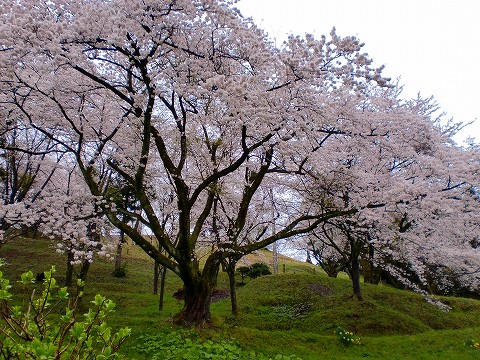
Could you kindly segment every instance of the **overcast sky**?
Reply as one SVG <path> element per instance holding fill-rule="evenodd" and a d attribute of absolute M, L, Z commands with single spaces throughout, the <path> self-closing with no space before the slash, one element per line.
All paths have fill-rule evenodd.
<path fill-rule="evenodd" d="M 477 119 L 474 125 L 463 132 L 462 137 L 470 135 L 480 137 L 480 0 L 284 0 L 242 0 L 236 5 L 244 16 L 251 16 L 255 22 L 280 44 L 288 33 L 303 34 L 327 35 L 335 25 L 339 36 L 355 35 L 365 44 L 364 51 L 368 53 L 377 66 L 386 65 L 384 75 L 394 78 L 401 77 L 401 82 L 404 86 L 404 94 L 409 97 L 414 97 L 419 91 L 424 97 L 433 95 L 443 110 L 456 121 L 468 122 Z"/>

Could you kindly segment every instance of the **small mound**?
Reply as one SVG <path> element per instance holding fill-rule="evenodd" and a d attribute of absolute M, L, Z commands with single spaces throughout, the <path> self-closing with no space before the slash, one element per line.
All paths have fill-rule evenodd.
<path fill-rule="evenodd" d="M 265 276 L 252 280 L 238 291 L 238 301 L 242 316 L 236 319 L 238 325 L 267 331 L 295 329 L 301 331 L 329 335 L 339 324 L 362 336 L 380 335 L 417 334 L 434 329 L 436 330 L 457 329 L 474 326 L 478 326 L 478 312 L 480 308 L 477 301 L 464 299 L 448 298 L 452 311 L 446 313 L 425 301 L 424 297 L 410 291 L 395 289 L 387 286 L 366 284 L 361 284 L 365 301 L 358 301 L 352 294 L 352 286 L 349 279 L 337 278 L 329 278 L 322 275 L 306 274 L 287 274 L 275 276 Z"/>

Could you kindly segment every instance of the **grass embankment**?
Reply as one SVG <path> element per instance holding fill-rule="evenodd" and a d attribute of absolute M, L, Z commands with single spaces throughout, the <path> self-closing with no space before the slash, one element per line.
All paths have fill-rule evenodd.
<path fill-rule="evenodd" d="M 238 289 L 239 317 L 231 318 L 229 298 L 211 304 L 215 328 L 201 331 L 195 335 L 215 342 L 226 341 L 246 350 L 270 354 L 296 355 L 303 359 L 480 359 L 479 353 L 464 346 L 464 340 L 472 338 L 480 340 L 480 301 L 450 297 L 441 299 L 453 309 L 447 313 L 428 303 L 418 294 L 389 287 L 363 284 L 365 302 L 360 302 L 351 296 L 351 284 L 347 278 L 331 279 L 310 265 L 281 257 L 278 276 L 265 276 L 251 281 Z M 167 277 L 164 311 L 158 311 L 158 297 L 152 294 L 153 264 L 136 246 L 126 246 L 125 251 L 127 278 L 116 278 L 112 277 L 113 263 L 102 259 L 97 259 L 91 266 L 87 281 L 86 298 L 100 293 L 114 300 L 118 309 L 108 322 L 115 327 L 132 327 L 132 336 L 122 349 L 128 358 L 142 359 L 135 347 L 142 346 L 140 336 L 165 336 L 173 331 L 181 334 L 182 330 L 171 326 L 171 318 L 183 305 L 171 295 L 181 287 L 181 281 L 170 273 Z M 47 241 L 18 239 L 0 249 L 0 257 L 6 260 L 5 275 L 14 282 L 23 271 L 31 270 L 36 273 L 46 270 L 53 264 L 57 267 L 56 277 L 61 283 L 65 272 L 65 257 L 54 253 Z M 342 344 L 334 333 L 336 326 L 342 326 L 361 338 L 361 345 L 348 347 Z M 251 262 L 270 261 L 270 255 L 267 251 L 246 260 Z M 227 274 L 219 273 L 218 289 L 228 289 Z"/>

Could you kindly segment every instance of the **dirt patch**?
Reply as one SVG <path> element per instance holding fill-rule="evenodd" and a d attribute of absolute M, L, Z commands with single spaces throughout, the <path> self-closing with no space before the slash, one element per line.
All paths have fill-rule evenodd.
<path fill-rule="evenodd" d="M 217 302 L 224 299 L 229 297 L 230 293 L 229 290 L 226 290 L 216 289 L 214 290 L 213 290 L 211 302 Z M 180 289 L 174 293 L 173 296 L 174 297 L 179 301 L 184 299 L 185 294 L 183 289 Z"/>
<path fill-rule="evenodd" d="M 309 284 L 309 289 L 314 295 L 323 296 L 329 296 L 334 294 L 333 290 L 321 284 L 315 283 L 317 284 Z"/>
<path fill-rule="evenodd" d="M 230 291 L 228 290 L 222 290 L 216 289 L 213 291 L 212 298 L 211 302 L 217 302 L 224 299 L 229 297 L 230 295 Z"/>

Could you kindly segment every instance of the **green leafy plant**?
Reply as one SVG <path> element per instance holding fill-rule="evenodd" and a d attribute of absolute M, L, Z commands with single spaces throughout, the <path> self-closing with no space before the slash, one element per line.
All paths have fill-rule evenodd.
<path fill-rule="evenodd" d="M 267 356 L 263 354 L 251 351 L 245 351 L 233 341 L 221 341 L 203 340 L 199 338 L 197 334 L 192 331 L 178 332 L 174 331 L 166 334 L 144 335 L 137 338 L 136 345 L 131 348 L 139 358 L 143 359 L 158 360 L 181 360 L 200 360 L 204 359 L 225 360 L 251 360 L 255 359 L 264 360 L 302 360 L 294 355 L 283 355 Z"/>
<path fill-rule="evenodd" d="M 360 338 L 356 337 L 354 337 L 354 334 L 341 327 L 337 327 L 335 331 L 338 337 L 342 344 L 349 346 L 350 345 L 360 345 L 361 343 Z"/>
<path fill-rule="evenodd" d="M 126 328 L 121 329 L 117 332 L 113 332 L 106 322 L 107 315 L 114 311 L 115 303 L 98 294 L 91 303 L 94 305 L 83 316 L 83 321 L 78 320 L 77 307 L 82 299 L 84 282 L 78 281 L 76 295 L 70 298 L 66 287 L 59 287 L 54 277 L 55 266 L 50 271 L 46 271 L 41 289 L 34 288 L 35 278 L 31 271 L 22 274 L 19 282 L 21 299 L 17 300 L 18 296 L 9 290 L 13 287 L 0 270 L 0 356 L 6 359 L 53 359 L 57 360 L 68 359 L 114 359 L 118 357 L 117 351 L 130 334 L 130 329 Z M 58 310 L 61 306 L 66 308 L 63 314 Z"/>

